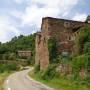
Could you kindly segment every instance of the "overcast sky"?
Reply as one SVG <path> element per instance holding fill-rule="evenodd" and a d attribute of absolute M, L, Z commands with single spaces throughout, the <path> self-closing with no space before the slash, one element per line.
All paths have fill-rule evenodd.
<path fill-rule="evenodd" d="M 0 42 L 4 42 L 9 41 L 12 37 L 17 36 L 21 34 L 26 35 L 36 32 L 38 30 L 40 30 L 41 23 L 42 17 L 48 17 L 46 16 L 53 17 L 62 18 L 66 19 L 70 19 L 80 21 L 84 21 L 86 18 L 88 14 L 89 16 L 90 12 L 90 0 L 0 0 Z"/>

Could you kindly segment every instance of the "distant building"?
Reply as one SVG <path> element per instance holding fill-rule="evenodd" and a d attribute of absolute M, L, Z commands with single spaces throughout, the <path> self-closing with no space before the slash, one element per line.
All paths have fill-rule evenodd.
<path fill-rule="evenodd" d="M 32 56 L 32 52 L 30 51 L 18 51 L 18 56 L 21 58 L 27 58 Z"/>

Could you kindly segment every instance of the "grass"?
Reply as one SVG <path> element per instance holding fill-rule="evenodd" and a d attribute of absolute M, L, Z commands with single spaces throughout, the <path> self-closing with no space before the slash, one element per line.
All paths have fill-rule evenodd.
<path fill-rule="evenodd" d="M 40 73 L 38 73 L 34 74 L 33 71 L 29 73 L 29 76 L 36 80 L 45 84 L 58 90 L 90 90 L 90 87 L 85 86 L 87 85 L 82 85 L 77 82 L 79 81 L 74 81 L 68 80 L 64 78 L 59 78 L 61 77 L 58 78 L 56 77 L 50 80 L 44 80 L 40 77 Z"/>
<path fill-rule="evenodd" d="M 0 90 L 2 90 L 2 86 L 5 79 L 9 74 L 8 72 L 3 72 L 5 73 L 0 74 Z"/>

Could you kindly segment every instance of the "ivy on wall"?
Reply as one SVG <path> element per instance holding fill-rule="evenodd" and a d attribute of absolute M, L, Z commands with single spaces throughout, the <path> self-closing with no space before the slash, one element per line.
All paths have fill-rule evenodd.
<path fill-rule="evenodd" d="M 48 41 L 48 45 L 49 55 L 50 63 L 55 63 L 56 62 L 57 52 L 56 40 L 54 38 L 50 38 Z"/>

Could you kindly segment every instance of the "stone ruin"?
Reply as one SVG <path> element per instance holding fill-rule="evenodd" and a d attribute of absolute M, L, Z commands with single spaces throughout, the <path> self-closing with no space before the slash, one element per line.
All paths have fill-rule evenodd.
<path fill-rule="evenodd" d="M 48 46 L 48 42 L 49 38 L 55 38 L 57 46 L 57 51 L 60 55 L 61 54 L 65 52 L 72 54 L 76 52 L 75 44 L 74 43 L 75 37 L 79 34 L 80 28 L 81 28 L 87 24 L 90 23 L 90 19 L 89 16 L 85 22 L 83 22 L 70 20 L 60 19 L 50 17 L 46 17 L 42 19 L 41 32 L 37 32 L 36 34 L 36 38 L 35 42 L 36 48 L 35 63 L 36 65 L 40 65 L 40 70 L 43 70 L 47 68 L 49 64 L 49 55 Z"/>

